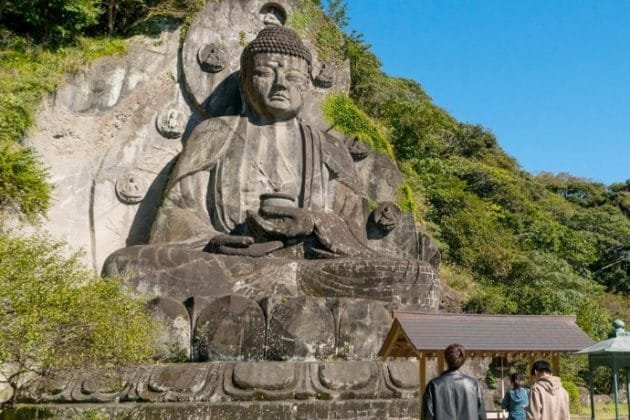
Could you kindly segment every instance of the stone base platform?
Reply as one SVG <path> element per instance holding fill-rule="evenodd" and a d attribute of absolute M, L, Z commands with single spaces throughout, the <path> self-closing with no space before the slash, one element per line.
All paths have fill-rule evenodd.
<path fill-rule="evenodd" d="M 0 414 L 0 419 L 15 420 L 55 419 L 150 419 L 177 420 L 182 419 L 227 420 L 282 420 L 286 419 L 297 420 L 331 419 L 340 420 L 360 419 L 365 420 L 411 420 L 419 418 L 419 404 L 417 400 L 407 400 L 329 401 L 296 401 L 225 403 L 178 403 L 156 404 L 129 403 L 98 405 L 94 404 L 32 405 L 24 405 Z"/>
<path fill-rule="evenodd" d="M 418 392 L 419 373 L 417 362 L 410 360 L 395 361 L 324 361 L 302 362 L 225 362 L 149 365 L 125 369 L 80 371 L 73 374 L 41 381 L 22 393 L 20 407 L 0 414 L 2 419 L 51 418 L 197 419 L 418 419 L 420 406 Z"/>

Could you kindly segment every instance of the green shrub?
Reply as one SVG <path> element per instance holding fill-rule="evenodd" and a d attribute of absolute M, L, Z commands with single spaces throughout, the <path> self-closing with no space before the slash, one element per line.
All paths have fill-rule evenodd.
<path fill-rule="evenodd" d="M 29 379 L 47 375 L 60 369 L 85 366 L 98 366 L 146 361 L 152 354 L 156 327 L 142 302 L 134 299 L 122 291 L 120 280 L 97 278 L 80 263 L 77 254 L 67 258 L 63 254 L 63 244 L 55 242 L 44 236 L 18 237 L 5 233 L 0 233 L 0 366 L 10 385 L 17 391 Z"/>
<path fill-rule="evenodd" d="M 46 170 L 35 157 L 31 149 L 3 141 L 0 145 L 0 207 L 12 206 L 19 209 L 27 216 L 32 216 L 38 213 L 44 213 L 50 205 L 51 186 L 46 181 L 48 174 Z"/>
<path fill-rule="evenodd" d="M 4 2 L 6 6 L 3 11 L 2 20 L 13 30 L 19 33 L 26 34 L 37 40 L 53 44 L 59 44 L 67 41 L 71 41 L 89 27 L 96 25 L 102 12 L 101 5 L 101 0 L 20 0 Z"/>
<path fill-rule="evenodd" d="M 349 96 L 339 93 L 334 93 L 327 96 L 322 105 L 322 111 L 325 119 L 338 131 L 352 138 L 358 139 L 368 144 L 374 149 L 384 153 L 393 159 L 393 152 L 391 146 L 384 133 L 382 128 L 367 115 L 357 107 Z"/>
<path fill-rule="evenodd" d="M 567 391 L 569 395 L 569 404 L 570 412 L 576 414 L 574 413 L 579 413 L 581 405 L 580 397 L 580 393 L 577 386 L 573 382 L 566 380 L 562 381 L 563 386 Z"/>
<path fill-rule="evenodd" d="M 325 14 L 321 7 L 311 0 L 299 0 L 293 12 L 288 18 L 287 26 L 291 27 L 299 34 L 304 37 L 314 40 L 318 55 L 319 61 L 329 62 L 340 64 L 345 59 L 344 50 L 345 38 L 343 33 L 339 29 L 331 18 Z"/>
<path fill-rule="evenodd" d="M 495 390 L 497 387 L 497 383 L 498 381 L 496 375 L 491 371 L 493 370 L 488 370 L 484 381 L 489 390 Z"/>

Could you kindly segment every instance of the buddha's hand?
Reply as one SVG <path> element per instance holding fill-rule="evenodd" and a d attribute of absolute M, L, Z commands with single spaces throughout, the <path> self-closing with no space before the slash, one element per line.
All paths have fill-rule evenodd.
<path fill-rule="evenodd" d="M 265 255 L 283 247 L 283 243 L 279 241 L 255 244 L 253 238 L 249 236 L 244 236 L 223 234 L 214 237 L 210 240 L 203 250 L 204 252 L 232 255 L 258 257 Z"/>
<path fill-rule="evenodd" d="M 247 216 L 247 222 L 252 234 L 257 237 L 264 237 L 270 239 L 275 239 L 279 238 L 284 239 L 305 236 L 313 232 L 314 226 L 314 222 L 312 214 L 307 210 L 295 207 L 267 205 L 263 205 L 258 212 L 248 211 Z"/>

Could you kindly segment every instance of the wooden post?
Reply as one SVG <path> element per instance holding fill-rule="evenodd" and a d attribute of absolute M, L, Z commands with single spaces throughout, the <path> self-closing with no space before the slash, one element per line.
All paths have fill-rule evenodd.
<path fill-rule="evenodd" d="M 529 380 L 528 378 L 528 383 L 532 386 L 534 385 L 535 381 L 535 380 L 531 374 L 531 370 L 536 359 L 535 358 L 536 355 L 534 353 L 530 353 L 526 355 L 529 363 L 528 369 L 530 370 L 527 373 Z"/>
<path fill-rule="evenodd" d="M 559 353 L 553 353 L 552 356 L 552 362 L 551 360 L 552 368 L 552 374 L 555 376 L 559 376 L 560 370 L 560 362 Z"/>
<path fill-rule="evenodd" d="M 445 364 L 444 353 L 442 352 L 438 352 L 437 355 L 437 367 L 438 373 L 437 371 L 437 376 L 441 375 L 444 372 L 445 368 Z"/>
<path fill-rule="evenodd" d="M 419 364 L 419 395 L 421 403 L 423 397 L 426 384 L 426 357 L 422 352 L 418 352 L 416 356 L 418 360 Z"/>

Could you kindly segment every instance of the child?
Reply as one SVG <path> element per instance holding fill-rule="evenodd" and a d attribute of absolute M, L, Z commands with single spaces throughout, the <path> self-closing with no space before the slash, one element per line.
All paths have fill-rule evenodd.
<path fill-rule="evenodd" d="M 524 382 L 524 376 L 520 373 L 515 373 L 511 375 L 510 380 L 512 385 L 512 389 L 508 390 L 503 398 L 501 406 L 509 412 L 508 420 L 526 420 L 525 409 L 528 404 L 528 392 L 523 388 Z"/>

